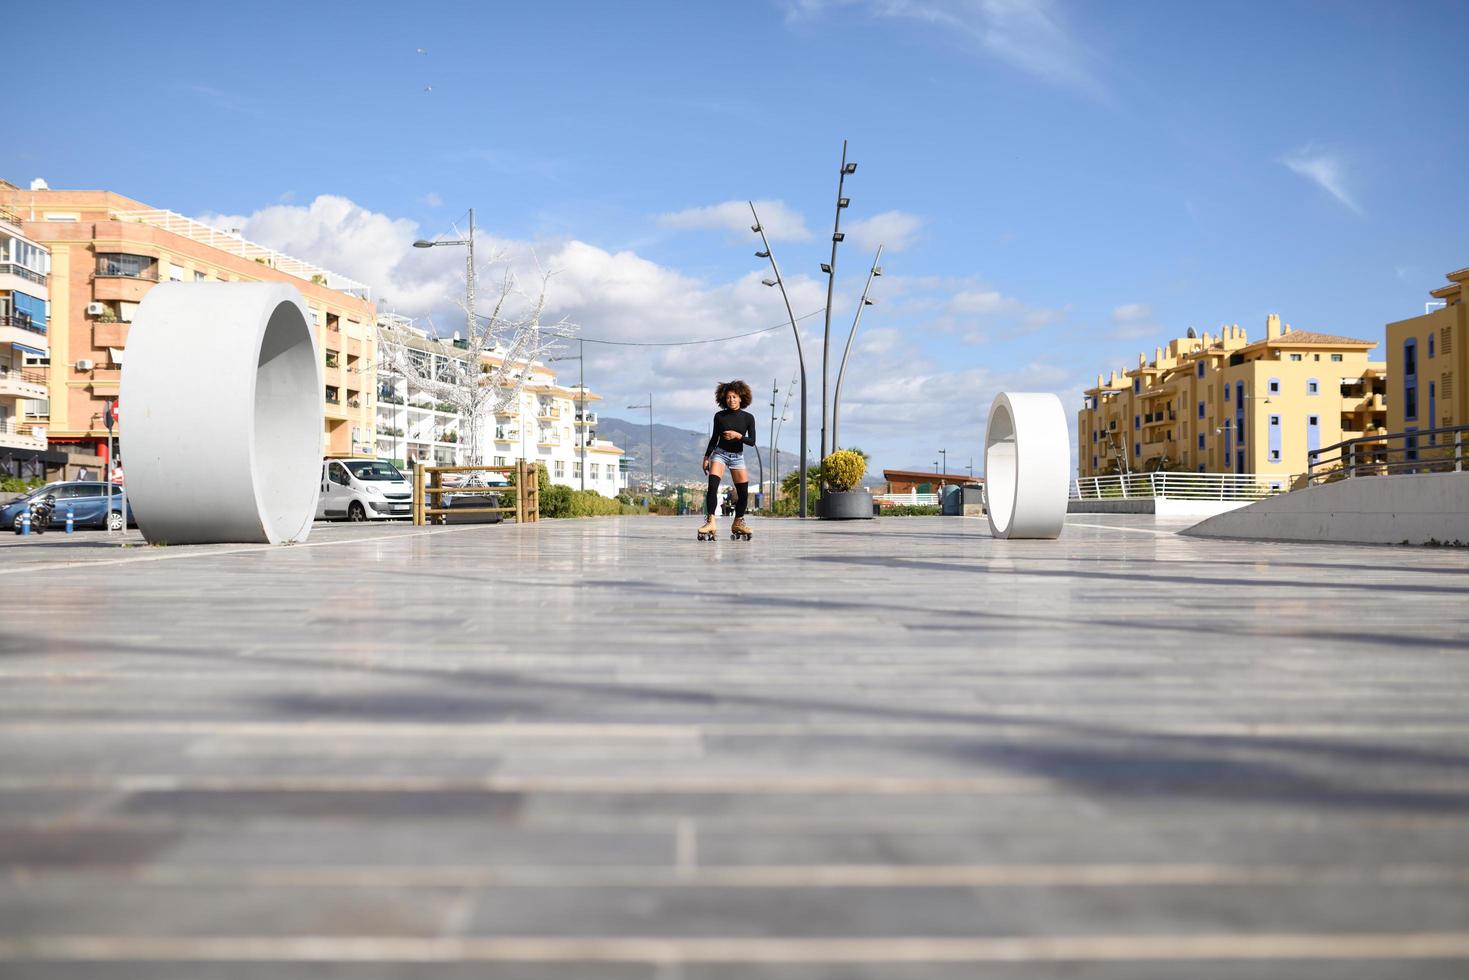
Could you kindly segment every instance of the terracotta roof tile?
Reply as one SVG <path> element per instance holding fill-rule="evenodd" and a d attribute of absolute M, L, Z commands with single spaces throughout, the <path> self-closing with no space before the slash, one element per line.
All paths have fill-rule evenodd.
<path fill-rule="evenodd" d="M 1307 331 L 1298 330 L 1269 340 L 1269 344 L 1332 345 L 1357 345 L 1376 346 L 1379 342 L 1375 340 L 1367 340 Z"/>

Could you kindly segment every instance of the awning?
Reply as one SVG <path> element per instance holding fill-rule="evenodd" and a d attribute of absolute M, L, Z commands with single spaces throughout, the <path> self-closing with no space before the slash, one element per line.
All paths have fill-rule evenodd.
<path fill-rule="evenodd" d="M 33 348 L 22 344 L 18 342 L 12 342 L 12 347 L 24 353 L 39 357 L 49 358 L 49 352 Z"/>

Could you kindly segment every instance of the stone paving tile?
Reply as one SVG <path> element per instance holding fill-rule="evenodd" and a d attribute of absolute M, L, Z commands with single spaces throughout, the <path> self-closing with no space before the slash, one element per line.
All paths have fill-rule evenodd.
<path fill-rule="evenodd" d="M 693 543 L 693 521 L 639 518 L 486 528 L 318 527 L 306 546 L 148 549 L 87 538 L 3 543 L 0 588 L 24 582 L 27 601 L 0 616 L 0 975 L 45 977 L 473 976 L 690 978 L 945 977 L 1463 977 L 1469 963 L 1469 566 L 1459 551 L 1200 541 L 1146 519 L 1077 514 L 1057 542 L 994 542 L 977 520 L 890 519 L 859 525 L 764 521 L 754 543 Z"/>

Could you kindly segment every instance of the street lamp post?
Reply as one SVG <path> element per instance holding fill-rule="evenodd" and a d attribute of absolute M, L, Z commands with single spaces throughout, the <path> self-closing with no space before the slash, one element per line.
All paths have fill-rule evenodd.
<path fill-rule="evenodd" d="M 649 481 L 648 492 L 650 504 L 654 491 L 653 446 L 653 395 L 650 391 L 648 404 L 644 405 L 627 405 L 628 410 L 647 408 L 649 412 Z"/>
<path fill-rule="evenodd" d="M 842 386 L 845 371 L 855 335 L 863 310 L 874 302 L 867 297 L 873 279 L 882 275 L 882 270 L 879 264 L 883 247 L 880 243 L 878 248 L 859 302 L 840 365 L 832 400 L 831 431 L 831 450 L 836 451 L 839 447 L 839 409 Z"/>
<path fill-rule="evenodd" d="M 947 453 L 946 449 L 941 449 L 939 451 L 943 461 L 941 472 L 946 476 L 947 472 Z"/>
<path fill-rule="evenodd" d="M 799 332 L 784 284 L 764 230 L 752 200 L 749 205 L 756 222 L 751 229 L 762 237 L 762 250 L 756 253 L 756 257 L 768 259 L 775 278 L 762 280 L 763 285 L 779 287 L 796 342 L 800 377 L 801 406 L 800 417 L 799 514 L 804 520 L 808 515 L 807 469 L 807 384 L 803 350 Z"/>
<path fill-rule="evenodd" d="M 440 239 L 430 240 L 418 239 L 412 245 L 417 248 L 428 248 L 453 245 L 467 246 L 466 270 L 466 307 L 467 329 L 466 337 L 473 343 L 476 336 L 475 290 L 474 227 L 474 209 L 470 208 L 468 214 L 468 236 L 463 239 L 448 240 Z M 471 444 L 471 463 L 480 464 L 480 452 L 477 431 L 478 420 L 471 415 L 469 422 L 469 432 Z M 472 354 L 477 370 L 480 353 L 477 349 Z"/>
<path fill-rule="evenodd" d="M 833 230 L 830 263 L 822 263 L 822 271 L 828 275 L 828 287 L 824 323 L 824 333 L 822 359 L 822 393 L 821 458 L 823 462 L 828 454 L 828 399 L 827 395 L 829 347 L 832 305 L 834 289 L 837 246 L 844 240 L 844 235 L 840 230 L 840 214 L 849 204 L 849 199 L 843 196 L 845 176 L 855 173 L 858 164 L 847 162 L 847 141 L 844 139 L 840 169 Z"/>

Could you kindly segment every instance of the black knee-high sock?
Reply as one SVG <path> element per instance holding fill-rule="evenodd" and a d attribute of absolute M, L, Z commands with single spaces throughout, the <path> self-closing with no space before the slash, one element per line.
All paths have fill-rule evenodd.
<path fill-rule="evenodd" d="M 710 474 L 708 478 L 708 488 L 706 494 L 706 515 L 710 517 L 715 516 L 717 503 L 718 490 L 722 479 L 718 476 Z"/>
<path fill-rule="evenodd" d="M 748 482 L 735 483 L 736 493 L 736 518 L 741 518 L 745 515 L 749 499 Z"/>

